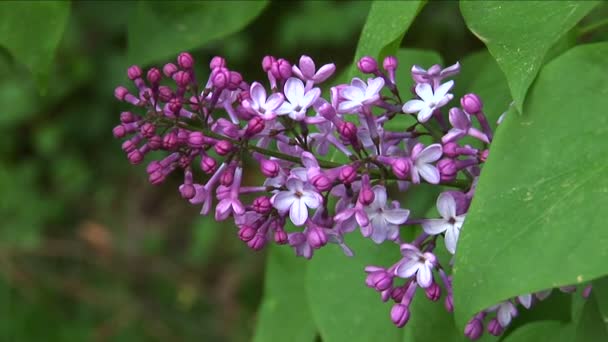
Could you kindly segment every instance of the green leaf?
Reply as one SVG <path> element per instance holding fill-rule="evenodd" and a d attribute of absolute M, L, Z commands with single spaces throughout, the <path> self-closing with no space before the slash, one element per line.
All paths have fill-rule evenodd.
<path fill-rule="evenodd" d="M 355 62 L 353 66 L 353 73 L 356 69 L 356 62 L 363 56 L 368 55 L 378 59 L 381 64 L 385 56 L 392 54 L 396 52 L 406 31 L 426 2 L 421 0 L 414 1 L 374 1 L 371 7 L 368 17 L 361 34 L 355 55 Z"/>
<path fill-rule="evenodd" d="M 608 105 L 608 84 L 605 79 L 608 62 L 605 57 L 608 52 L 608 43 L 601 43 L 576 47 L 555 59 L 544 68 L 531 92 L 522 117 L 510 112 L 497 132 L 488 161 L 482 172 L 474 199 L 460 237 L 454 273 L 455 305 L 458 324 L 462 327 L 473 314 L 506 298 L 543 289 L 588 281 L 608 273 L 606 262 L 608 237 L 603 218 L 596 209 L 608 205 L 608 179 L 604 176 L 608 166 L 608 145 L 603 138 L 608 132 L 608 118 L 605 111 Z"/>
<path fill-rule="evenodd" d="M 593 288 L 592 290 L 596 299 L 600 313 L 602 314 L 603 320 L 608 328 L 608 277 L 603 277 L 599 279 L 596 279 L 593 283 Z"/>
<path fill-rule="evenodd" d="M 593 293 L 592 293 L 590 297 L 587 299 L 576 328 L 576 336 L 575 341 L 579 342 L 596 341 L 608 341 L 608 332 L 606 324 L 599 310 L 597 302 Z"/>
<path fill-rule="evenodd" d="M 56 50 L 59 44 L 66 25 L 70 10 L 70 2 L 66 1 L 2 1 L 0 5 L 0 45 L 8 49 L 18 62 L 25 65 L 33 74 L 41 87 L 45 86 L 50 68 L 54 59 Z"/>
<path fill-rule="evenodd" d="M 504 338 L 503 342 L 518 342 L 541 341 L 567 342 L 571 340 L 574 328 L 570 325 L 555 321 L 539 321 L 537 322 L 529 323 L 517 329 L 511 334 Z"/>
<path fill-rule="evenodd" d="M 400 259 L 398 246 L 391 244 L 376 245 L 372 240 L 363 238 L 357 231 L 347 236 L 347 243 L 353 249 L 355 256 L 350 258 L 345 255 L 339 247 L 331 245 L 317 251 L 309 263 L 306 282 L 310 306 L 323 342 L 347 341 L 351 342 L 362 341 L 371 341 L 381 336 L 383 341 L 400 341 L 402 332 L 391 323 L 390 316 L 391 304 L 381 302 L 379 294 L 372 289 L 366 287 L 364 267 L 368 265 L 388 266 Z"/>
<path fill-rule="evenodd" d="M 236 32 L 243 28 L 260 14 L 269 2 L 265 1 L 203 1 L 199 2 L 185 1 L 160 2 L 154 1 L 140 1 L 136 7 L 134 14 L 128 25 L 128 54 L 130 62 L 146 65 L 170 57 L 174 57 L 180 52 L 200 47 L 210 42 Z"/>
<path fill-rule="evenodd" d="M 510 1 L 460 1 L 461 11 L 468 27 L 488 48 L 506 75 L 517 109 L 521 113 L 524 100 L 529 87 L 535 78 L 549 49 L 567 32 L 599 3 L 583 1 L 528 1 L 524 2 Z"/>
<path fill-rule="evenodd" d="M 260 308 L 254 342 L 293 341 L 300 342 L 314 341 L 316 330 L 306 298 L 305 276 L 307 264 L 307 260 L 295 257 L 292 249 L 287 246 L 281 246 L 271 245 L 267 260 L 264 296 Z"/>

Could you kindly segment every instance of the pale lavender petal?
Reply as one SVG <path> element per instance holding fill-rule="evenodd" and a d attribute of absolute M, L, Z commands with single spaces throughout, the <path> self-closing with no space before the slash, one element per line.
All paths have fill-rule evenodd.
<path fill-rule="evenodd" d="M 399 265 L 395 270 L 395 275 L 396 275 L 402 278 L 408 278 L 415 274 L 419 269 L 420 267 L 420 263 L 415 259 L 408 259 L 403 261 L 399 264 Z"/>
<path fill-rule="evenodd" d="M 428 107 L 424 101 L 416 99 L 408 101 L 403 105 L 402 110 L 405 113 L 415 113 L 421 111 L 423 108 Z"/>
<path fill-rule="evenodd" d="M 301 79 L 305 79 L 306 77 L 303 75 L 301 70 L 295 65 L 292 66 L 292 71 L 294 75 Z"/>
<path fill-rule="evenodd" d="M 304 108 L 308 108 L 320 97 L 321 93 L 320 89 L 318 88 L 313 88 L 305 94 L 303 98 L 300 101 L 300 106 Z"/>
<path fill-rule="evenodd" d="M 440 181 L 440 174 L 438 169 L 434 165 L 428 164 L 420 164 L 416 166 L 416 168 L 421 177 L 431 184 L 438 184 Z"/>
<path fill-rule="evenodd" d="M 353 78 L 351 82 L 351 86 L 355 87 L 359 89 L 364 93 L 365 89 L 367 88 L 367 84 L 362 80 L 358 78 Z"/>
<path fill-rule="evenodd" d="M 424 220 L 421 224 L 425 232 L 430 235 L 437 235 L 445 231 L 451 226 L 446 220 L 442 219 L 426 219 L 428 220 Z"/>
<path fill-rule="evenodd" d="M 354 110 L 361 105 L 359 102 L 353 101 L 343 101 L 339 103 L 338 110 L 341 112 L 349 112 Z"/>
<path fill-rule="evenodd" d="M 365 94 L 363 90 L 357 87 L 351 86 L 349 86 L 343 89 L 341 94 L 345 99 L 355 101 L 360 101 L 364 98 Z"/>
<path fill-rule="evenodd" d="M 315 65 L 314 61 L 308 56 L 304 55 L 300 58 L 299 62 L 299 66 L 301 70 L 304 77 L 304 78 L 308 79 L 312 79 L 315 73 L 316 66 Z"/>
<path fill-rule="evenodd" d="M 272 111 L 278 108 L 283 104 L 284 100 L 284 98 L 282 94 L 278 93 L 274 93 L 267 99 L 265 104 L 266 105 L 262 104 L 266 110 L 271 111 Z"/>
<path fill-rule="evenodd" d="M 511 311 L 509 306 L 513 304 L 510 303 L 501 304 L 497 312 L 497 318 L 500 325 L 504 328 L 508 326 L 511 321 Z"/>
<path fill-rule="evenodd" d="M 442 143 L 446 143 L 454 141 L 457 139 L 464 137 L 466 134 L 466 132 L 457 128 L 451 128 L 442 138 Z"/>
<path fill-rule="evenodd" d="M 435 101 L 438 101 L 444 97 L 450 90 L 453 86 L 455 81 L 451 80 L 447 82 L 438 87 L 435 91 L 434 96 Z"/>
<path fill-rule="evenodd" d="M 379 185 L 375 185 L 372 189 L 374 193 L 375 197 L 374 198 L 374 203 L 377 208 L 384 208 L 386 204 L 387 198 L 386 188 L 383 186 Z"/>
<path fill-rule="evenodd" d="M 326 64 L 321 67 L 316 73 L 313 78 L 313 79 L 315 83 L 319 83 L 323 82 L 329 78 L 334 73 L 336 69 L 335 64 L 331 63 L 330 64 Z"/>
<path fill-rule="evenodd" d="M 396 225 L 400 225 L 407 221 L 410 211 L 406 209 L 389 209 L 384 211 L 383 216 L 385 220 L 392 224 Z"/>
<path fill-rule="evenodd" d="M 426 106 L 418 113 L 417 118 L 417 120 L 422 123 L 426 122 L 427 121 L 432 117 L 433 111 L 434 110 L 427 106 Z"/>
<path fill-rule="evenodd" d="M 459 235 L 459 229 L 458 229 L 452 225 L 450 225 L 446 231 L 445 236 L 445 246 L 448 251 L 452 254 L 455 254 Z"/>
<path fill-rule="evenodd" d="M 438 211 L 443 218 L 447 220 L 456 217 L 456 202 L 454 198 L 451 194 L 447 192 L 442 192 L 439 196 L 437 200 L 437 207 Z"/>
<path fill-rule="evenodd" d="M 433 102 L 434 98 L 434 97 L 431 85 L 427 83 L 419 83 L 418 85 L 417 83 L 415 90 L 417 95 L 424 101 L 428 103 Z"/>
<path fill-rule="evenodd" d="M 263 86 L 259 83 L 258 82 L 254 82 L 251 87 L 250 90 L 250 95 L 252 99 L 257 105 L 261 107 L 262 105 L 263 107 L 266 102 L 266 95 L 267 97 L 266 91 Z"/>
<path fill-rule="evenodd" d="M 271 199 L 271 202 L 276 209 L 282 212 L 286 211 L 291 207 L 293 203 L 296 199 L 296 197 L 292 192 L 288 191 L 281 191 L 273 196 Z"/>
<path fill-rule="evenodd" d="M 305 176 L 305 170 L 307 169 L 302 168 L 296 171 L 295 169 L 291 170 L 291 176 L 287 179 L 286 183 L 286 187 L 291 190 L 295 192 L 297 191 L 302 192 L 303 192 L 304 188 L 304 184 L 301 177 L 303 172 Z"/>
<path fill-rule="evenodd" d="M 417 281 L 420 286 L 420 287 L 425 288 L 429 287 L 432 283 L 432 272 L 430 268 L 425 266 L 421 266 L 418 268 L 417 275 Z"/>
<path fill-rule="evenodd" d="M 306 221 L 308 217 L 308 210 L 304 202 L 300 199 L 296 199 L 293 203 L 290 208 L 290 218 L 294 225 L 299 226 L 303 225 Z"/>
<path fill-rule="evenodd" d="M 304 94 L 304 86 L 303 81 L 299 79 L 294 77 L 290 77 L 286 82 L 284 89 L 285 96 L 288 100 L 288 101 L 294 105 L 298 104 L 302 98 Z"/>
<path fill-rule="evenodd" d="M 384 79 L 381 77 L 376 77 L 378 78 L 369 79 L 368 81 L 368 85 L 365 93 L 366 97 L 370 97 L 376 94 L 378 94 L 385 83 Z"/>
<path fill-rule="evenodd" d="M 245 212 L 245 208 L 241 201 L 237 199 L 236 199 L 232 201 L 232 208 L 233 212 L 237 215 L 243 215 Z"/>
<path fill-rule="evenodd" d="M 531 307 L 532 299 L 532 295 L 530 294 L 524 294 L 526 295 L 518 296 L 519 301 L 524 307 L 528 309 Z"/>
<path fill-rule="evenodd" d="M 318 208 L 322 201 L 322 197 L 317 193 L 309 191 L 305 191 L 307 192 L 304 192 L 301 198 L 301 199 L 305 204 L 308 208 L 314 209 Z"/>
<path fill-rule="evenodd" d="M 471 127 L 471 122 L 467 114 L 465 113 L 461 110 L 457 108 L 452 108 L 449 112 L 449 120 L 453 127 L 457 128 L 461 130 L 466 131 Z"/>
<path fill-rule="evenodd" d="M 224 199 L 217 204 L 215 214 L 215 218 L 218 222 L 219 221 L 226 219 L 229 215 L 231 211 L 231 201 L 228 199 Z"/>
<path fill-rule="evenodd" d="M 431 163 L 436 161 L 440 159 L 442 155 L 443 151 L 442 150 L 442 146 L 439 144 L 433 144 L 428 146 L 421 151 L 416 158 L 416 162 L 425 163 Z"/>

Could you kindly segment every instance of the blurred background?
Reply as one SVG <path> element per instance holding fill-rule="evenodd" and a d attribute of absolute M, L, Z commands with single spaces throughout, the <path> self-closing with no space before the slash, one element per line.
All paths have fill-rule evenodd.
<path fill-rule="evenodd" d="M 254 253 L 239 241 L 230 222 L 219 224 L 198 214 L 200 210 L 180 198 L 177 188 L 181 181 L 179 174 L 160 186 L 148 185 L 145 164 L 134 168 L 127 161 L 111 131 L 118 122 L 118 114 L 128 107 L 114 100 L 113 87 L 127 83 L 126 68 L 134 62 L 127 57 L 128 36 L 127 27 L 137 2 L 75 1 L 70 4 L 71 13 L 45 87 L 40 88 L 28 70 L 4 48 L 0 53 L 0 218 L 0 341 L 249 341 L 253 335 L 257 308 L 263 294 L 264 252 Z M 226 56 L 230 69 L 240 71 L 247 80 L 264 77 L 259 62 L 267 53 L 295 61 L 302 54 L 310 55 L 320 63 L 334 62 L 342 69 L 350 64 L 370 5 L 368 1 L 301 1 L 297 2 L 271 2 L 260 15 L 240 31 L 214 40 L 191 51 L 200 65 L 205 66 L 213 55 Z M 430 2 L 420 14 L 401 45 L 438 51 L 449 65 L 484 46 L 465 29 L 456 1 Z M 163 21 L 150 24 L 150 32 L 162 30 Z M 182 11 L 198 4 L 185 2 Z M 160 66 L 170 59 L 154 61 Z M 162 51 L 163 44 L 152 47 Z"/>

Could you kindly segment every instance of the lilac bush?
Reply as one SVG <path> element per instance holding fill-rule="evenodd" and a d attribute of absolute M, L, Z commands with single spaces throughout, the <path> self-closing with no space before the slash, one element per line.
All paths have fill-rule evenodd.
<path fill-rule="evenodd" d="M 381 66 L 373 57 L 361 57 L 356 66 L 368 79 L 353 78 L 349 83 L 323 88 L 336 69 L 334 64 L 316 65 L 312 58 L 303 55 L 295 65 L 285 59 L 267 56 L 261 61 L 268 80 L 247 82 L 240 73 L 228 68 L 225 59 L 218 57 L 211 59 L 209 76 L 203 84 L 194 71 L 195 61 L 189 53 L 180 53 L 176 62 L 145 71 L 135 65 L 127 70 L 135 88 L 116 87 L 115 97 L 134 106 L 136 110 L 122 112 L 113 133 L 116 138 L 125 138 L 122 148 L 131 164 L 140 164 L 151 151 L 163 151 L 164 158 L 148 162 L 146 170 L 151 184 L 161 184 L 174 172 L 183 173 L 183 183 L 178 187 L 181 197 L 200 207 L 202 215 L 214 214 L 216 221 L 234 219 L 238 237 L 251 249 L 260 250 L 271 243 L 290 246 L 298 257 L 312 258 L 315 250 L 331 244 L 338 245 L 348 257 L 356 253 L 345 242 L 346 234 L 360 234 L 377 244 L 392 243 L 403 255 L 391 265 L 366 267 L 366 285 L 379 293 L 382 301 L 393 302 L 389 317 L 397 327 L 404 327 L 410 318 L 409 307 L 419 287 L 429 301 L 443 301 L 446 311 L 454 310 L 451 272 L 452 256 L 458 251 L 458 242 L 482 167 L 488 156 L 493 133 L 483 109 L 483 101 L 475 94 L 467 94 L 456 101 L 452 92 L 455 82 L 450 79 L 460 71 L 460 63 L 444 68 L 436 64 L 427 69 L 417 65 L 400 67 L 411 68 L 411 80 L 396 80 L 398 61 L 394 56 L 385 57 Z M 478 314 L 467 324 L 464 333 L 470 340 L 479 338 L 485 330 L 494 335 L 501 335 L 522 307 L 528 308 L 548 295 L 546 291 L 507 300 Z M 425 182 L 442 190 L 435 202 L 439 217 L 416 217 L 400 203 L 408 190 Z M 413 123 L 401 130 L 390 129 L 386 123 L 404 117 Z M 415 230 L 419 234 L 410 241 L 402 240 L 401 230 Z M 263 175 L 263 183 L 246 184 L 245 179 L 262 179 L 251 175 Z M 396 86 L 398 82 L 412 86 L 405 89 Z M 395 185 L 400 192 L 390 191 L 389 185 Z M 449 258 L 439 258 L 444 248 Z"/>

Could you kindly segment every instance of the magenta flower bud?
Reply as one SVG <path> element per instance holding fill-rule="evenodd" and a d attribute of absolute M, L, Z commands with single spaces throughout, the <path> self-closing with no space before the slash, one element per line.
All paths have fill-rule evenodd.
<path fill-rule="evenodd" d="M 120 121 L 123 123 L 129 123 L 137 121 L 137 116 L 130 112 L 122 112 L 120 116 Z"/>
<path fill-rule="evenodd" d="M 292 74 L 292 67 L 290 63 L 286 60 L 282 58 L 280 58 L 274 63 L 272 68 L 271 71 L 274 77 L 278 79 L 285 79 L 289 78 Z"/>
<path fill-rule="evenodd" d="M 274 235 L 274 241 L 278 244 L 282 245 L 287 243 L 288 241 L 288 236 L 286 232 L 284 230 L 280 229 L 281 230 L 275 230 Z"/>
<path fill-rule="evenodd" d="M 383 61 L 383 68 L 387 71 L 393 71 L 397 69 L 398 65 L 398 61 L 396 57 L 394 56 L 387 56 Z"/>
<path fill-rule="evenodd" d="M 494 318 L 488 323 L 488 327 L 487 328 L 489 333 L 495 336 L 499 336 L 503 333 L 504 329 L 500 324 L 496 318 Z"/>
<path fill-rule="evenodd" d="M 202 132 L 194 131 L 196 132 L 190 132 L 188 136 L 188 145 L 194 148 L 201 148 L 203 145 L 205 141 L 205 137 Z"/>
<path fill-rule="evenodd" d="M 129 153 L 135 149 L 137 148 L 137 146 L 134 142 L 130 140 L 125 140 L 127 141 L 124 141 L 121 147 L 124 152 Z"/>
<path fill-rule="evenodd" d="M 234 180 L 234 170 L 233 168 L 229 168 L 223 172 L 220 178 L 220 183 L 225 186 L 231 186 Z"/>
<path fill-rule="evenodd" d="M 149 177 L 148 179 L 151 184 L 156 185 L 161 184 L 166 179 L 166 175 L 161 171 L 163 170 L 159 170 L 149 173 Z"/>
<path fill-rule="evenodd" d="M 174 73 L 175 73 L 179 70 L 177 66 L 175 64 L 171 63 L 168 63 L 163 66 L 163 73 L 168 77 L 172 77 Z"/>
<path fill-rule="evenodd" d="M 411 166 L 411 162 L 409 159 L 403 158 L 398 158 L 391 163 L 393 173 L 394 173 L 397 178 L 402 179 L 406 179 L 409 175 Z"/>
<path fill-rule="evenodd" d="M 325 102 L 317 109 L 319 114 L 325 118 L 325 119 L 330 120 L 330 121 L 334 119 L 336 115 L 336 111 L 330 103 Z"/>
<path fill-rule="evenodd" d="M 482 109 L 483 107 L 483 103 L 479 97 L 476 94 L 470 93 L 468 94 L 467 94 L 462 97 L 460 102 L 462 107 L 467 113 L 471 114 L 475 114 L 479 113 Z"/>
<path fill-rule="evenodd" d="M 168 150 L 172 150 L 176 148 L 178 143 L 177 138 L 177 134 L 173 131 L 168 133 L 163 137 L 163 147 Z"/>
<path fill-rule="evenodd" d="M 183 52 L 178 55 L 177 60 L 179 66 L 184 69 L 189 69 L 193 67 L 194 61 L 193 57 L 187 52 Z"/>
<path fill-rule="evenodd" d="M 201 159 L 200 166 L 203 172 L 207 174 L 211 174 L 215 172 L 217 168 L 217 163 L 215 159 L 211 157 L 207 156 L 203 156 Z"/>
<path fill-rule="evenodd" d="M 213 70 L 211 79 L 214 87 L 221 89 L 225 88 L 228 84 L 230 80 L 230 73 L 228 69 L 224 68 L 218 68 Z"/>
<path fill-rule="evenodd" d="M 144 123 L 140 128 L 140 131 L 143 136 L 147 138 L 151 138 L 155 133 L 155 128 L 154 124 L 147 122 L 148 123 Z"/>
<path fill-rule="evenodd" d="M 398 303 L 402 301 L 406 291 L 405 287 L 401 286 L 400 287 L 396 287 L 391 290 L 391 297 L 394 301 Z"/>
<path fill-rule="evenodd" d="M 155 160 L 149 163 L 146 168 L 146 172 L 149 174 L 151 174 L 158 171 L 162 171 L 163 167 L 161 163 Z"/>
<path fill-rule="evenodd" d="M 127 71 L 127 75 L 130 80 L 134 80 L 141 77 L 142 73 L 142 69 L 138 66 L 136 65 L 132 65 L 134 66 L 129 67 Z"/>
<path fill-rule="evenodd" d="M 153 136 L 149 138 L 148 143 L 147 143 L 151 150 L 157 150 L 161 148 L 163 144 L 162 139 L 161 137 L 157 135 L 153 135 Z"/>
<path fill-rule="evenodd" d="M 439 285 L 437 283 L 433 282 L 430 286 L 425 289 L 425 294 L 428 299 L 432 301 L 436 301 L 440 299 L 441 295 L 441 289 Z"/>
<path fill-rule="evenodd" d="M 126 134 L 126 130 L 124 126 L 122 125 L 117 125 L 119 126 L 115 126 L 112 131 L 114 137 L 117 138 L 123 138 Z"/>
<path fill-rule="evenodd" d="M 195 196 L 196 192 L 195 187 L 191 184 L 182 184 L 179 188 L 180 193 L 183 199 L 191 199 Z"/>
<path fill-rule="evenodd" d="M 447 158 L 442 158 L 437 164 L 437 168 L 439 169 L 441 182 L 450 182 L 455 180 L 458 172 L 458 169 L 456 163 L 453 159 Z"/>
<path fill-rule="evenodd" d="M 173 91 L 167 86 L 160 86 L 158 90 L 159 90 L 159 99 L 164 102 L 168 102 L 174 95 Z"/>
<path fill-rule="evenodd" d="M 314 176 L 313 176 L 311 180 L 311 184 L 318 190 L 322 192 L 323 191 L 327 191 L 331 189 L 333 184 L 331 180 L 328 177 L 321 173 L 319 173 Z"/>
<path fill-rule="evenodd" d="M 127 94 L 129 93 L 127 88 L 126 88 L 122 86 L 119 86 L 115 88 L 114 95 L 118 100 L 123 101 Z"/>
<path fill-rule="evenodd" d="M 219 56 L 216 56 L 212 58 L 209 65 L 211 70 L 218 68 L 222 68 L 226 67 L 226 60 L 223 58 Z"/>
<path fill-rule="evenodd" d="M 404 326 L 408 322 L 410 315 L 409 309 L 406 305 L 402 304 L 396 304 L 392 307 L 390 315 L 392 322 L 398 327 L 400 328 Z"/>
<path fill-rule="evenodd" d="M 243 79 L 242 75 L 238 72 L 234 71 L 230 71 L 229 76 L 229 78 L 228 89 L 233 90 L 234 90 L 238 89 L 243 80 Z"/>
<path fill-rule="evenodd" d="M 373 191 L 369 188 L 365 187 L 360 191 L 358 199 L 361 204 L 365 205 L 369 205 L 374 202 L 375 196 L 375 195 Z"/>
<path fill-rule="evenodd" d="M 381 292 L 387 290 L 391 288 L 393 283 L 393 276 L 389 273 L 383 270 L 379 271 L 373 272 L 367 275 L 366 284 L 370 287 L 375 289 L 376 291 Z"/>
<path fill-rule="evenodd" d="M 143 154 L 137 149 L 135 149 L 130 152 L 127 155 L 129 162 L 134 165 L 141 163 L 143 160 Z"/>
<path fill-rule="evenodd" d="M 150 68 L 152 69 L 148 70 L 146 78 L 151 84 L 158 84 L 160 81 L 162 77 L 161 71 L 159 69 L 155 68 Z"/>
<path fill-rule="evenodd" d="M 251 240 L 247 241 L 247 245 L 252 249 L 256 251 L 262 250 L 267 241 L 264 235 L 256 234 Z"/>
<path fill-rule="evenodd" d="M 449 142 L 443 145 L 443 154 L 450 158 L 455 158 L 459 156 L 460 154 L 458 150 L 459 149 L 459 145 L 457 143 L 453 142 Z"/>
<path fill-rule="evenodd" d="M 264 72 L 268 72 L 276 62 L 276 58 L 272 56 L 268 56 L 267 54 L 262 60 L 262 67 L 264 71 Z"/>
<path fill-rule="evenodd" d="M 228 155 L 233 149 L 233 145 L 229 141 L 223 140 L 218 142 L 217 142 L 214 147 L 215 150 L 218 155 L 223 156 Z"/>
<path fill-rule="evenodd" d="M 238 232 L 239 237 L 242 241 L 247 242 L 254 238 L 257 232 L 257 229 L 252 226 L 248 225 L 242 225 Z"/>
<path fill-rule="evenodd" d="M 340 124 L 338 128 L 340 135 L 346 139 L 351 141 L 356 139 L 357 137 L 357 128 L 354 123 L 345 121 Z"/>
<path fill-rule="evenodd" d="M 451 313 L 454 309 L 453 302 L 453 297 L 451 293 L 448 293 L 446 297 L 445 298 L 444 305 L 447 311 Z"/>
<path fill-rule="evenodd" d="M 480 338 L 482 336 L 483 332 L 483 324 L 481 320 L 476 317 L 470 321 L 466 324 L 464 332 L 465 336 L 471 340 L 476 340 Z"/>
<path fill-rule="evenodd" d="M 251 137 L 261 132 L 262 132 L 265 127 L 265 122 L 261 117 L 257 116 L 256 116 L 249 120 L 249 121 L 247 125 L 246 132 L 245 132 L 248 137 Z"/>
<path fill-rule="evenodd" d="M 360 71 L 364 73 L 369 74 L 376 73 L 378 70 L 377 63 L 375 59 L 373 57 L 369 56 L 364 56 L 357 62 L 357 66 Z"/>
<path fill-rule="evenodd" d="M 176 115 L 178 115 L 179 112 L 182 108 L 182 103 L 180 99 L 176 97 L 173 98 L 168 101 L 168 107 L 171 112 Z"/>
<path fill-rule="evenodd" d="M 487 159 L 489 154 L 489 150 L 487 149 L 483 151 L 482 151 L 480 155 L 480 157 L 479 157 L 482 162 L 486 162 Z"/>
<path fill-rule="evenodd" d="M 277 176 L 278 176 L 280 170 L 280 166 L 278 162 L 273 160 L 263 159 L 260 163 L 260 165 L 261 171 L 263 175 L 269 178 L 273 178 Z"/>
<path fill-rule="evenodd" d="M 182 87 L 186 87 L 190 82 L 191 80 L 190 75 L 188 72 L 180 70 L 180 71 L 175 72 L 172 77 L 178 86 Z"/>
<path fill-rule="evenodd" d="M 262 196 L 255 198 L 252 204 L 253 209 L 258 213 L 262 214 L 266 214 L 270 212 L 272 209 L 272 205 L 269 198 L 266 196 Z"/>
<path fill-rule="evenodd" d="M 350 184 L 355 181 L 357 175 L 357 171 L 356 168 L 350 165 L 348 165 L 340 169 L 340 172 L 338 176 L 339 181 L 345 184 Z"/>
<path fill-rule="evenodd" d="M 317 249 L 321 248 L 327 244 L 327 236 L 323 230 L 319 228 L 313 227 L 314 228 L 308 230 L 307 234 L 307 238 L 308 242 L 312 248 Z"/>

